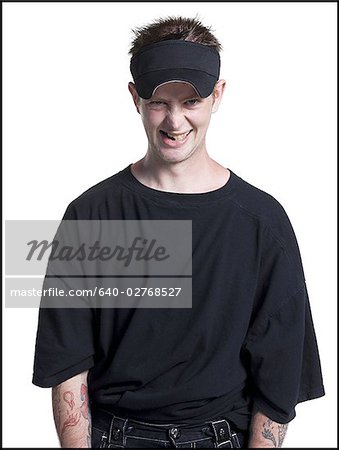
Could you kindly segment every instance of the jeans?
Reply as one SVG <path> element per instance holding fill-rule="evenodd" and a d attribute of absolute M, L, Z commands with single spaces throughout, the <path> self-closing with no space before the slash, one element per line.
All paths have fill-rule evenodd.
<path fill-rule="evenodd" d="M 222 418 L 203 422 L 199 424 L 157 424 L 138 421 L 127 418 L 122 418 L 100 409 L 92 410 L 92 447 L 95 448 L 246 448 L 247 442 L 247 433 L 239 431 L 234 431 L 227 420 Z"/>

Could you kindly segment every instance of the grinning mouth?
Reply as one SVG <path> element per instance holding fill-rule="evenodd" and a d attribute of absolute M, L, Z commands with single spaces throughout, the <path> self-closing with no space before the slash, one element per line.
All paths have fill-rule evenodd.
<path fill-rule="evenodd" d="M 162 130 L 160 130 L 160 133 L 166 136 L 170 139 L 174 141 L 181 141 L 185 139 L 193 130 L 191 129 L 189 132 L 178 135 L 175 136 L 168 133 Z"/>

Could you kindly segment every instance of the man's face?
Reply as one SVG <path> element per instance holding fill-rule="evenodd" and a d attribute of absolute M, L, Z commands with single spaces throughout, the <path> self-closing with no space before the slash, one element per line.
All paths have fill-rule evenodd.
<path fill-rule="evenodd" d="M 216 111 L 219 101 L 218 94 L 216 100 L 212 95 L 206 98 L 199 97 L 194 89 L 190 84 L 183 82 L 171 82 L 163 85 L 158 88 L 150 99 L 142 99 L 137 96 L 134 86 L 131 82 L 129 88 L 131 92 L 138 111 L 141 115 L 144 127 L 148 138 L 149 146 L 148 151 L 152 153 L 156 158 L 163 161 L 176 163 L 190 158 L 192 155 L 203 152 L 205 148 L 205 138 L 212 112 Z"/>

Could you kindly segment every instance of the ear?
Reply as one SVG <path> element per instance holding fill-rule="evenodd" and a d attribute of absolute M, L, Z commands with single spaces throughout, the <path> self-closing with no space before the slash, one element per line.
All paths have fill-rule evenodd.
<path fill-rule="evenodd" d="M 224 92 L 226 87 L 226 81 L 222 79 L 220 80 L 218 80 L 214 88 L 214 90 L 212 94 L 213 98 L 212 114 L 213 113 L 217 111 L 219 106 Z"/>
<path fill-rule="evenodd" d="M 133 100 L 134 103 L 138 113 L 140 114 L 139 106 L 140 100 L 140 98 L 136 90 L 135 84 L 131 82 L 128 83 L 128 88 L 132 96 Z"/>

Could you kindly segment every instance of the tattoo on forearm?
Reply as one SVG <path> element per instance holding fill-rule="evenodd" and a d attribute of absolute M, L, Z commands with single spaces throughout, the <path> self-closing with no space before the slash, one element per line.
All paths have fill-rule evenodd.
<path fill-rule="evenodd" d="M 88 398 L 87 387 L 83 384 L 82 383 L 80 393 L 80 397 L 83 402 L 80 409 L 81 413 L 85 419 L 88 419 Z"/>
<path fill-rule="evenodd" d="M 64 401 L 70 406 L 71 410 L 72 410 L 75 405 L 74 398 L 74 394 L 70 391 L 66 391 L 65 393 L 64 391 L 63 397 Z"/>
<path fill-rule="evenodd" d="M 61 431 L 61 435 L 63 434 L 65 430 L 69 427 L 75 426 L 79 423 L 81 415 L 81 414 L 76 412 L 74 413 L 70 413 L 68 409 L 67 412 L 68 418 L 64 421 L 63 426 Z M 73 392 L 69 391 L 67 391 L 63 393 L 63 399 L 69 406 L 71 411 L 72 411 L 75 405 Z"/>
<path fill-rule="evenodd" d="M 68 428 L 77 426 L 82 418 L 88 421 L 86 438 L 88 447 L 91 447 L 91 417 L 89 403 L 88 390 L 86 384 L 81 384 L 80 391 L 81 406 L 79 401 L 79 397 L 70 390 L 61 393 L 61 386 L 57 386 L 52 389 L 52 393 L 53 411 L 56 428 L 60 439 Z"/>
<path fill-rule="evenodd" d="M 276 446 L 277 448 L 276 441 L 276 440 L 272 431 L 273 429 L 273 425 L 271 428 L 272 422 L 272 420 L 268 419 L 263 423 L 263 427 L 262 436 L 266 439 L 271 440 L 275 448 Z"/>
<path fill-rule="evenodd" d="M 262 435 L 265 439 L 270 440 L 275 448 L 279 448 L 281 447 L 287 431 L 288 424 L 277 424 L 268 418 L 263 424 L 263 428 Z M 275 426 L 275 425 L 277 425 L 277 430 Z M 278 443 L 277 441 L 278 438 Z"/>
<path fill-rule="evenodd" d="M 66 428 L 70 427 L 75 426 L 79 423 L 81 415 L 80 413 L 73 413 L 69 414 L 69 413 L 67 410 L 68 417 L 64 422 L 61 434 L 63 434 L 66 429 Z"/>
<path fill-rule="evenodd" d="M 81 387 L 80 393 L 81 399 L 83 402 L 80 409 L 82 415 L 89 423 L 88 422 L 88 427 L 87 442 L 89 447 L 91 447 L 91 418 L 89 406 L 87 385 L 82 384 Z"/>

